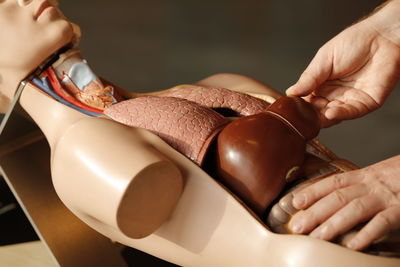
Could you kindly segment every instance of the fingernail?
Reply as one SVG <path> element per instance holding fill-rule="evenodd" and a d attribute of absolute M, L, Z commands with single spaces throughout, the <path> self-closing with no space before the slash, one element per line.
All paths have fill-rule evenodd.
<path fill-rule="evenodd" d="M 298 209 L 301 209 L 306 203 L 306 196 L 303 194 L 297 194 L 299 195 L 295 195 L 292 202 L 294 207 Z"/>
<path fill-rule="evenodd" d="M 311 237 L 315 238 L 320 239 L 320 232 L 318 231 L 312 231 L 314 232 L 310 233 L 310 237 Z"/>
<path fill-rule="evenodd" d="M 290 228 L 292 232 L 297 233 L 301 233 L 303 228 L 302 224 L 300 223 L 294 223 L 290 225 L 289 228 Z"/>
<path fill-rule="evenodd" d="M 324 237 L 325 237 L 328 230 L 328 227 L 325 225 L 317 229 L 310 234 L 311 237 L 320 239 L 324 239 Z"/>
<path fill-rule="evenodd" d="M 300 218 L 296 217 L 295 217 L 290 221 L 288 226 L 290 230 L 294 233 L 301 233 L 304 227 L 304 226 Z"/>
<path fill-rule="evenodd" d="M 358 244 L 357 240 L 353 239 L 349 241 L 346 246 L 351 249 L 356 249 L 356 248 Z"/>
<path fill-rule="evenodd" d="M 335 115 L 333 112 L 333 109 L 331 108 L 327 108 L 324 112 L 324 116 L 329 120 L 334 120 L 336 116 Z"/>

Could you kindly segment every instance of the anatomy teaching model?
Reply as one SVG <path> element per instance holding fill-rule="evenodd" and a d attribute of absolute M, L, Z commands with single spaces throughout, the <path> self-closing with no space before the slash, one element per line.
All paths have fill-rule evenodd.
<path fill-rule="evenodd" d="M 279 97 L 278 93 L 263 84 L 239 75 L 214 75 L 194 85 L 181 85 L 167 90 L 146 94 L 137 94 L 126 91 L 97 76 L 82 56 L 77 46 L 79 35 L 78 27 L 70 23 L 52 3 L 40 0 L 27 1 L 5 0 L 0 3 L 0 42 L 0 85 L 3 102 L 12 101 L 17 89 L 23 90 L 19 100 L 21 105 L 43 131 L 51 148 L 51 167 L 53 183 L 58 195 L 67 207 L 83 221 L 112 240 L 137 248 L 176 264 L 188 266 L 265 266 L 271 264 L 282 266 L 294 266 L 286 260 L 295 257 L 300 266 L 318 266 L 320 257 L 332 259 L 332 266 L 351 262 L 365 266 L 394 266 L 400 262 L 392 258 L 374 256 L 352 251 L 334 244 L 303 236 L 281 235 L 271 232 L 286 232 L 285 224 L 296 211 L 290 205 L 290 192 L 268 212 L 270 207 L 283 189 L 300 178 L 319 179 L 331 174 L 356 168 L 351 163 L 340 159 L 314 139 L 318 134 L 320 126 L 317 112 L 306 102 L 297 97 Z M 29 40 L 29 45 L 20 41 L 21 36 Z"/>

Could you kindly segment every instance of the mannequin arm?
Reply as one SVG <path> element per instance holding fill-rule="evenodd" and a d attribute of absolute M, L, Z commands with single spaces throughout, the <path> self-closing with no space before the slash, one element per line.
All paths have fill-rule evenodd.
<path fill-rule="evenodd" d="M 162 141 L 146 131 L 127 127 L 110 120 L 102 118 L 86 118 L 77 122 L 66 131 L 55 147 L 52 156 L 52 174 L 54 185 L 58 194 L 65 204 L 84 221 L 95 220 L 106 228 L 111 227 L 119 230 L 128 237 L 135 238 L 142 238 L 152 233 L 168 218 L 180 196 L 182 189 L 182 178 L 179 169 L 157 150 L 157 145 Z"/>

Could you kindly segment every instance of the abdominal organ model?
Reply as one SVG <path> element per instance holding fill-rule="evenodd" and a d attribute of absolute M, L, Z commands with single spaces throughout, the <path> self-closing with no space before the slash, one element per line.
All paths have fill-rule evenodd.
<path fill-rule="evenodd" d="M 104 86 L 100 79 L 93 73 L 85 60 L 73 62 L 65 71 L 49 67 L 42 76 L 34 78 L 34 83 L 53 98 L 90 116 L 106 116 L 125 125 L 147 129 L 158 135 L 171 146 L 208 171 L 211 175 L 219 180 L 239 197 L 255 212 L 261 216 L 269 205 L 282 190 L 287 181 L 291 181 L 299 174 L 304 158 L 307 140 L 314 138 L 319 132 L 318 113 L 307 103 L 300 98 L 283 97 L 271 105 L 263 100 L 241 93 L 222 88 L 215 88 L 186 85 L 179 86 L 150 95 L 124 100 L 111 85 Z"/>

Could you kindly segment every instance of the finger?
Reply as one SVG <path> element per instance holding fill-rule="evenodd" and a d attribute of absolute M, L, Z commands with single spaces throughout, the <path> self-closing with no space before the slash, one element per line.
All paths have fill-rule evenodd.
<path fill-rule="evenodd" d="M 305 187 L 322 179 L 323 178 L 313 178 L 315 179 L 310 179 L 303 182 L 295 186 L 279 200 L 279 202 L 274 205 L 270 211 L 268 215 L 266 220 L 268 224 L 275 232 L 282 233 L 288 233 L 288 230 L 283 226 L 289 222 L 291 214 L 292 215 L 299 211 L 294 208 L 292 202 L 293 196 L 293 192 L 300 190 Z"/>
<path fill-rule="evenodd" d="M 318 110 L 322 110 L 325 109 L 329 102 L 326 98 L 317 96 L 315 96 L 310 99 L 310 103 Z"/>
<path fill-rule="evenodd" d="M 362 116 L 370 112 L 370 109 L 363 103 L 359 101 L 353 100 L 349 100 L 345 103 L 344 103 L 340 101 L 333 101 L 328 104 L 326 109 L 324 112 L 325 117 L 330 120 L 345 120 L 357 118 Z"/>
<path fill-rule="evenodd" d="M 326 128 L 336 124 L 340 123 L 341 120 L 332 119 L 328 119 L 325 115 L 325 112 L 327 108 L 327 106 L 330 102 L 326 98 L 317 96 L 309 95 L 305 97 L 304 97 L 307 101 L 311 103 L 319 112 L 320 118 L 320 123 L 322 128 Z"/>
<path fill-rule="evenodd" d="M 301 233 L 307 233 L 314 229 L 316 226 L 325 221 L 335 213 L 345 206 L 354 199 L 361 197 L 368 193 L 368 188 L 363 184 L 357 184 L 355 185 L 349 186 L 335 191 L 331 193 L 317 202 L 309 208 L 298 214 L 293 217 L 289 224 L 289 228 L 292 232 Z"/>
<path fill-rule="evenodd" d="M 325 240 L 330 240 L 334 238 L 338 235 L 343 233 L 349 230 L 358 224 L 365 221 L 373 216 L 384 208 L 382 203 L 375 197 L 370 195 L 366 195 L 359 198 L 354 199 L 347 205 L 340 210 L 323 223 L 313 231 L 310 234 L 311 237 L 317 238 Z"/>
<path fill-rule="evenodd" d="M 293 202 L 293 206 L 298 209 L 303 209 L 308 207 L 315 202 L 325 196 L 337 189 L 343 188 L 353 184 L 362 179 L 362 175 L 360 175 L 358 170 L 332 175 L 297 192 L 294 192 Z"/>
<path fill-rule="evenodd" d="M 329 81 L 325 83 L 318 89 L 316 96 L 325 98 L 326 99 L 330 102 L 336 100 L 344 101 L 347 98 L 352 94 L 348 92 L 352 90 L 358 90 L 351 86 L 347 86 L 339 82 Z"/>
<path fill-rule="evenodd" d="M 321 115 L 320 118 L 321 128 L 327 128 L 340 123 L 343 120 L 332 120 L 328 119 L 323 115 Z"/>
<path fill-rule="evenodd" d="M 283 224 L 285 224 L 289 221 L 290 215 L 285 211 L 277 204 L 275 204 L 268 215 L 267 220 L 268 225 L 273 228 L 274 228 Z"/>
<path fill-rule="evenodd" d="M 340 85 L 333 85 L 325 85 L 318 89 L 318 97 L 322 97 L 328 100 L 329 102 L 326 106 L 327 110 L 331 110 L 325 113 L 325 116 L 329 119 L 350 119 L 362 116 L 378 108 L 379 106 L 377 102 L 367 93 L 362 90 L 357 88 Z"/>
<path fill-rule="evenodd" d="M 293 187 L 293 190 L 290 191 L 290 193 L 294 194 L 301 191 L 302 190 L 313 184 L 322 180 L 325 179 L 326 176 L 328 176 L 328 172 L 324 177 L 316 177 L 305 180 L 302 182 L 298 184 Z M 330 169 L 329 171 L 331 171 Z"/>
<path fill-rule="evenodd" d="M 332 67 L 332 58 L 330 52 L 326 47 L 322 47 L 317 53 L 306 69 L 302 74 L 296 84 L 295 84 L 286 90 L 286 95 L 304 96 L 309 94 L 314 91 L 324 82 L 328 79 L 331 73 Z"/>
<path fill-rule="evenodd" d="M 280 205 L 278 206 L 288 214 L 291 215 L 295 214 L 298 210 L 294 208 L 292 204 L 293 195 L 291 192 L 280 199 L 278 204 Z"/>
<path fill-rule="evenodd" d="M 327 109 L 325 106 L 325 108 L 321 110 L 319 115 L 320 117 L 320 122 L 321 128 L 327 128 L 333 125 L 340 123 L 343 120 L 337 119 L 330 119 L 325 116 L 325 114 Z"/>
<path fill-rule="evenodd" d="M 281 233 L 288 233 L 288 229 L 284 226 L 289 222 L 291 214 L 292 215 L 299 211 L 294 208 L 292 202 L 293 196 L 293 192 L 300 190 L 305 187 L 322 179 L 323 178 L 313 178 L 315 179 L 310 179 L 300 183 L 300 184 L 296 185 L 279 200 L 279 202 L 274 205 L 271 209 L 268 215 L 266 220 L 268 225 L 276 232 Z"/>
<path fill-rule="evenodd" d="M 400 206 L 393 206 L 379 213 L 364 227 L 359 231 L 357 235 L 346 244 L 346 246 L 352 249 L 356 250 L 360 250 L 364 249 L 370 245 L 374 241 L 382 237 L 389 232 L 395 229 L 400 228 Z"/>

